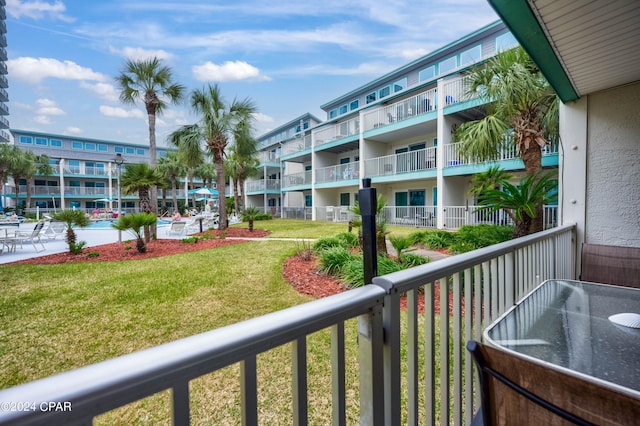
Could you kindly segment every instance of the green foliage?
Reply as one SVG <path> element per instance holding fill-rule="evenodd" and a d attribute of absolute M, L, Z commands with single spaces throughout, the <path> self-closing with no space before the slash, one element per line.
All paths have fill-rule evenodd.
<path fill-rule="evenodd" d="M 79 241 L 81 242 L 73 243 L 69 243 L 69 248 L 71 253 L 75 255 L 81 254 L 84 247 L 87 243 L 84 241 Z"/>
<path fill-rule="evenodd" d="M 473 226 L 463 226 L 456 234 L 456 241 L 449 246 L 452 252 L 459 253 L 463 253 L 509 240 L 510 239 L 514 228 L 511 226 L 482 224 Z"/>
<path fill-rule="evenodd" d="M 323 271 L 329 274 L 335 275 L 339 274 L 343 266 L 351 262 L 357 256 L 353 254 L 348 250 L 341 246 L 332 247 L 326 248 L 320 252 L 320 266 Z"/>
<path fill-rule="evenodd" d="M 355 248 L 359 246 L 358 236 L 349 232 L 343 232 L 341 233 L 340 233 L 335 236 L 338 240 L 342 241 L 345 247 L 351 248 Z"/>
<path fill-rule="evenodd" d="M 304 260 L 308 261 L 312 259 L 313 257 L 313 251 L 312 246 L 310 241 L 306 240 L 301 240 L 296 243 L 296 254 L 302 258 Z"/>
<path fill-rule="evenodd" d="M 257 215 L 260 214 L 260 210 L 256 207 L 251 206 L 253 207 L 248 207 L 243 210 L 241 214 L 242 220 L 248 222 L 248 228 L 250 232 L 253 232 L 253 227 L 254 221 Z"/>
<path fill-rule="evenodd" d="M 325 237 L 319 239 L 314 242 L 312 247 L 316 253 L 320 253 L 325 250 L 330 248 L 339 247 L 346 248 L 344 241 L 340 239 L 335 236 Z"/>
<path fill-rule="evenodd" d="M 136 213 L 119 216 L 118 220 L 112 223 L 112 227 L 121 231 L 128 231 L 136 237 L 136 249 L 141 253 L 146 252 L 146 244 L 142 234 L 142 228 L 150 226 L 157 222 L 157 218 L 155 214 L 151 213 Z"/>
<path fill-rule="evenodd" d="M 446 248 L 453 244 L 456 240 L 456 234 L 447 231 L 437 230 L 427 230 L 429 231 L 424 231 L 417 242 L 418 244 L 422 244 L 427 248 L 434 250 Z"/>
<path fill-rule="evenodd" d="M 406 253 L 402 255 L 401 263 L 404 268 L 409 268 L 420 265 L 430 262 L 430 258 L 427 258 L 423 256 L 412 253 Z"/>
<path fill-rule="evenodd" d="M 126 250 L 131 250 L 132 248 L 132 246 L 128 245 L 127 245 L 123 248 Z"/>
<path fill-rule="evenodd" d="M 409 236 L 399 235 L 393 235 L 389 237 L 390 241 L 397 253 L 398 260 L 402 261 L 401 260 L 403 255 L 403 251 L 408 249 L 414 244 Z"/>
<path fill-rule="evenodd" d="M 187 244 L 193 243 L 197 243 L 198 239 L 198 237 L 196 236 L 190 236 L 192 237 L 188 237 L 181 239 L 182 244 L 183 243 L 189 243 Z"/>
<path fill-rule="evenodd" d="M 342 279 L 349 288 L 356 288 L 364 285 L 364 264 L 361 256 L 354 256 L 352 260 L 342 266 L 340 275 Z M 378 264 L 378 276 L 383 275 L 404 269 L 403 265 L 388 257 L 384 256 L 378 256 L 377 260 Z"/>
<path fill-rule="evenodd" d="M 259 221 L 272 220 L 273 218 L 273 216 L 269 213 L 262 213 L 256 215 L 254 220 Z"/>
<path fill-rule="evenodd" d="M 83 246 L 78 249 L 76 247 L 76 235 L 73 227 L 85 227 L 89 225 L 89 219 L 83 211 L 70 209 L 64 209 L 52 214 L 53 219 L 60 221 L 65 222 L 67 226 L 66 242 L 68 243 L 70 252 L 77 254 L 74 250 L 78 250 L 78 254 L 80 252 Z"/>
<path fill-rule="evenodd" d="M 99 253 L 97 252 L 92 252 L 94 251 L 87 253 L 87 256 L 91 258 L 98 257 L 99 257 Z"/>

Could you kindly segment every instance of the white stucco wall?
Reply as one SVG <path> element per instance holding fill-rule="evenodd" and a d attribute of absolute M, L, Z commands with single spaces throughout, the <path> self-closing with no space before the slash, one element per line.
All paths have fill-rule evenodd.
<path fill-rule="evenodd" d="M 640 83 L 594 94 L 588 96 L 586 194 L 586 220 L 584 241 L 590 243 L 640 247 Z"/>

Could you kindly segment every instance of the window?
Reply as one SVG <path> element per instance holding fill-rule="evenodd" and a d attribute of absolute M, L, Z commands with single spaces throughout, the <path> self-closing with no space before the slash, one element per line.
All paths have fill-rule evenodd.
<path fill-rule="evenodd" d="M 105 144 L 97 144 L 97 151 L 102 152 L 108 152 L 108 146 Z"/>
<path fill-rule="evenodd" d="M 33 141 L 32 137 L 28 136 L 20 136 L 19 141 L 22 144 L 32 144 L 33 142 Z"/>
<path fill-rule="evenodd" d="M 68 163 L 68 167 L 71 173 L 80 173 L 80 161 L 78 160 L 69 160 Z"/>
<path fill-rule="evenodd" d="M 84 149 L 88 151 L 94 151 L 96 150 L 96 146 L 95 143 L 85 143 L 84 145 Z"/>
<path fill-rule="evenodd" d="M 405 89 L 407 86 L 407 78 L 403 78 L 405 79 L 402 79 L 393 83 L 393 92 L 395 93 Z"/>
<path fill-rule="evenodd" d="M 518 44 L 517 40 L 515 38 L 511 32 L 507 32 L 507 33 L 497 36 L 495 40 L 496 44 L 496 51 L 498 52 L 506 50 Z"/>
<path fill-rule="evenodd" d="M 79 150 L 83 150 L 84 146 L 85 145 L 81 142 L 77 141 L 72 141 L 71 146 L 72 149 Z"/>
<path fill-rule="evenodd" d="M 61 148 L 63 146 L 62 141 L 63 140 L 57 139 L 50 139 L 49 142 L 51 147 L 57 147 Z"/>
<path fill-rule="evenodd" d="M 115 146 L 114 148 L 114 152 L 117 153 L 124 153 L 124 148 L 120 146 Z"/>
<path fill-rule="evenodd" d="M 440 62 L 438 68 L 438 72 L 440 75 L 452 70 L 456 68 L 457 64 L 457 58 L 454 56 Z"/>
<path fill-rule="evenodd" d="M 425 69 L 424 69 L 419 72 L 419 82 L 421 82 L 429 80 L 435 77 L 435 66 L 431 66 Z"/>
<path fill-rule="evenodd" d="M 380 99 L 389 95 L 390 93 L 390 86 L 387 86 L 379 90 L 379 97 Z"/>
<path fill-rule="evenodd" d="M 128 154 L 132 155 L 135 154 L 135 148 L 131 147 L 126 147 L 125 149 L 125 153 Z"/>
<path fill-rule="evenodd" d="M 137 148 L 136 151 L 136 155 L 144 156 L 145 154 L 145 150 L 141 148 Z"/>
<path fill-rule="evenodd" d="M 460 55 L 460 66 L 462 66 L 473 63 L 481 59 L 482 54 L 480 45 L 479 45 L 464 51 Z"/>
<path fill-rule="evenodd" d="M 368 94 L 366 97 L 366 103 L 368 104 L 376 101 L 377 97 L 376 92 L 375 92 Z"/>
<path fill-rule="evenodd" d="M 350 193 L 340 193 L 340 206 L 349 206 L 350 204 Z"/>
<path fill-rule="evenodd" d="M 340 115 L 344 114 L 348 112 L 348 105 L 345 104 L 339 108 L 339 113 Z"/>
<path fill-rule="evenodd" d="M 309 128 L 309 121 L 305 121 L 303 124 L 303 129 L 305 129 L 305 130 Z"/>
<path fill-rule="evenodd" d="M 331 119 L 337 117 L 338 113 L 337 109 L 334 109 L 329 112 L 329 118 Z"/>
<path fill-rule="evenodd" d="M 312 196 L 310 195 L 305 195 L 305 207 L 311 207 L 312 205 Z"/>
<path fill-rule="evenodd" d="M 358 108 L 359 106 L 359 100 L 355 100 L 350 103 L 350 110 L 354 110 Z"/>
<path fill-rule="evenodd" d="M 44 145 L 44 146 L 48 145 L 48 140 L 45 138 L 40 137 L 36 137 L 35 140 L 35 144 L 38 145 Z"/>

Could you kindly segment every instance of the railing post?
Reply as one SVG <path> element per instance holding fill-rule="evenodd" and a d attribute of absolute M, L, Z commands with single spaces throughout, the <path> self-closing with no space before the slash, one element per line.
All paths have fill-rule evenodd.
<path fill-rule="evenodd" d="M 359 190 L 359 204 L 362 221 L 363 255 L 364 271 L 364 284 L 371 284 L 373 277 L 377 276 L 376 227 L 375 219 L 377 204 L 376 189 L 371 187 L 371 178 L 365 178 L 362 180 L 363 188 Z"/>

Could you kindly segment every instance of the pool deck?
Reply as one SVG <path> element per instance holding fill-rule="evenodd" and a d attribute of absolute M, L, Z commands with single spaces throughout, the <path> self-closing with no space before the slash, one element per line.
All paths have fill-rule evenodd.
<path fill-rule="evenodd" d="M 7 252 L 6 249 L 0 255 L 0 265 L 26 259 L 64 252 L 69 250 L 68 246 L 63 236 L 59 236 L 54 239 L 42 238 L 45 247 L 45 251 L 36 252 L 31 243 L 24 243 L 22 249 L 18 243 L 14 252 Z M 76 230 L 77 241 L 87 241 L 86 247 L 89 247 L 118 242 L 118 231 L 111 228 L 99 228 L 91 229 L 85 228 Z M 167 236 L 165 230 L 167 225 L 158 225 L 158 237 L 164 239 L 182 239 L 186 235 L 173 235 Z M 21 232 L 30 232 L 36 223 L 22 223 L 19 228 Z M 131 240 L 135 238 L 128 232 L 122 232 L 122 240 Z M 38 243 L 37 247 L 42 248 Z"/>

